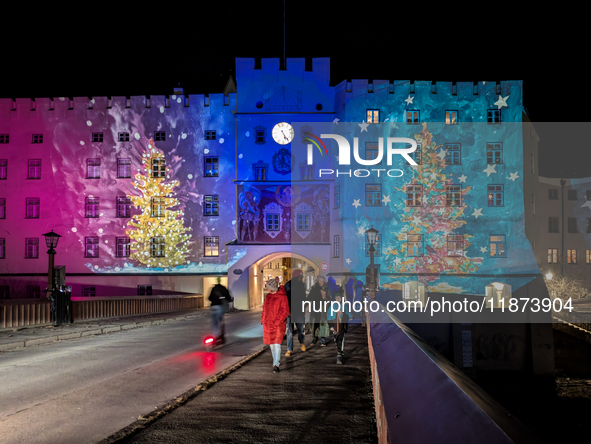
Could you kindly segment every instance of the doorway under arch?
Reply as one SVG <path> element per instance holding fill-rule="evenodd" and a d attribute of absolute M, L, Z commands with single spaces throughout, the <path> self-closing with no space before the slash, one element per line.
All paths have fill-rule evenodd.
<path fill-rule="evenodd" d="M 264 256 L 253 262 L 249 269 L 249 286 L 248 290 L 249 302 L 249 309 L 254 309 L 262 306 L 265 293 L 265 287 L 264 283 L 270 278 L 279 277 L 281 285 L 285 284 L 291 277 L 291 273 L 296 269 L 301 269 L 304 274 L 304 283 L 308 280 L 313 280 L 319 273 L 319 267 L 311 260 L 299 254 L 287 251 L 275 252 Z M 279 268 L 275 268 L 276 263 L 280 264 Z M 270 269 L 267 264 L 274 264 Z"/>

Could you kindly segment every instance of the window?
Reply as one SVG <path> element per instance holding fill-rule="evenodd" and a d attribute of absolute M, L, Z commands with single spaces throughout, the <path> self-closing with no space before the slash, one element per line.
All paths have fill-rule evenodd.
<path fill-rule="evenodd" d="M 41 160 L 39 159 L 30 159 L 32 160 L 28 160 L 28 179 L 40 179 L 41 171 Z"/>
<path fill-rule="evenodd" d="M 164 217 L 165 213 L 165 209 L 166 201 L 165 197 L 153 197 L 151 201 L 151 217 Z"/>
<path fill-rule="evenodd" d="M 381 190 L 382 190 L 381 184 L 365 184 L 365 190 L 366 206 L 381 206 L 382 202 Z"/>
<path fill-rule="evenodd" d="M 25 241 L 25 258 L 28 259 L 37 259 L 39 256 L 39 238 L 26 238 Z"/>
<path fill-rule="evenodd" d="M 138 295 L 143 296 L 148 295 L 152 295 L 152 285 L 138 285 Z"/>
<path fill-rule="evenodd" d="M 407 114 L 407 124 L 419 124 L 420 122 L 419 115 L 419 111 L 413 110 L 408 110 L 406 114 Z"/>
<path fill-rule="evenodd" d="M 534 175 L 535 173 L 535 160 L 534 155 L 532 152 L 530 155 L 530 166 L 531 174 Z"/>
<path fill-rule="evenodd" d="M 118 134 L 118 141 L 121 142 L 129 142 L 130 138 L 128 137 L 130 136 L 128 132 L 121 132 L 119 133 Z"/>
<path fill-rule="evenodd" d="M 117 257 L 129 257 L 130 255 L 130 238 L 128 237 L 117 237 L 116 240 L 116 251 Z"/>
<path fill-rule="evenodd" d="M 276 213 L 267 213 L 266 218 L 266 231 L 279 231 L 280 229 L 280 221 L 279 219 L 280 215 Z"/>
<path fill-rule="evenodd" d="M 0 134 L 0 143 L 5 143 L 5 144 L 9 143 L 9 134 Z"/>
<path fill-rule="evenodd" d="M 490 257 L 506 257 L 505 235 L 490 235 Z"/>
<path fill-rule="evenodd" d="M 214 130 L 206 130 L 205 133 L 205 140 L 216 140 L 216 131 Z"/>
<path fill-rule="evenodd" d="M 548 199 L 551 200 L 558 200 L 558 189 L 549 189 L 548 192 Z"/>
<path fill-rule="evenodd" d="M 548 232 L 551 233 L 557 233 L 559 232 L 558 223 L 558 218 L 556 217 L 549 217 L 548 220 Z"/>
<path fill-rule="evenodd" d="M 156 131 L 154 134 L 154 140 L 157 141 L 165 141 L 165 132 L 163 131 Z"/>
<path fill-rule="evenodd" d="M 8 299 L 10 298 L 9 293 L 10 295 L 10 287 L 7 285 L 0 285 L 0 299 Z"/>
<path fill-rule="evenodd" d="M 489 109 L 487 112 L 487 123 L 491 124 L 500 123 L 501 121 L 501 110 L 499 109 Z"/>
<path fill-rule="evenodd" d="M 446 206 L 462 206 L 461 200 L 462 190 L 461 185 L 446 185 Z"/>
<path fill-rule="evenodd" d="M 158 236 L 150 239 L 151 258 L 152 257 L 165 257 L 165 237 L 163 236 Z"/>
<path fill-rule="evenodd" d="M 376 239 L 374 245 L 375 253 L 374 251 L 374 256 L 379 257 L 381 257 L 382 253 L 382 235 L 380 234 L 376 234 Z M 368 236 L 366 233 L 365 238 L 365 255 L 366 257 L 370 257 L 370 246 Z"/>
<path fill-rule="evenodd" d="M 591 233 L 591 218 L 587 218 L 586 221 L 586 233 Z"/>
<path fill-rule="evenodd" d="M 417 149 L 413 152 L 409 153 L 409 156 L 418 164 L 416 165 L 421 165 L 422 163 L 422 151 L 421 144 L 417 144 Z M 407 144 L 407 148 L 411 148 L 412 146 L 411 144 Z"/>
<path fill-rule="evenodd" d="M 254 131 L 255 137 L 255 144 L 264 144 L 266 141 L 266 130 L 264 127 L 260 126 L 255 128 L 255 133 Z"/>
<path fill-rule="evenodd" d="M 340 208 L 340 186 L 336 186 L 334 189 L 334 208 L 336 209 Z"/>
<path fill-rule="evenodd" d="M 260 181 L 268 180 L 267 179 L 267 168 L 265 167 L 255 167 L 255 180 Z"/>
<path fill-rule="evenodd" d="M 97 179 L 100 178 L 100 166 L 101 162 L 99 158 L 94 158 L 92 159 L 87 159 L 87 178 L 93 179 Z"/>
<path fill-rule="evenodd" d="M 131 159 L 129 158 L 120 158 L 118 159 L 117 160 L 117 170 L 118 178 L 131 178 Z"/>
<path fill-rule="evenodd" d="M 337 258 L 340 257 L 340 235 L 334 235 L 333 242 L 333 257 Z"/>
<path fill-rule="evenodd" d="M 591 190 L 586 190 L 586 200 L 591 200 Z"/>
<path fill-rule="evenodd" d="M 310 229 L 309 222 L 310 224 L 310 215 L 305 213 L 301 213 L 297 215 L 297 219 L 298 229 L 300 231 L 309 231 Z"/>
<path fill-rule="evenodd" d="M 96 287 L 94 286 L 82 286 L 82 297 L 96 297 Z"/>
<path fill-rule="evenodd" d="M 98 258 L 99 256 L 99 238 L 97 237 L 86 237 L 85 240 L 85 257 L 90 258 Z"/>
<path fill-rule="evenodd" d="M 457 124 L 457 121 L 458 111 L 453 110 L 455 111 L 446 111 L 445 114 L 445 123 L 448 124 Z"/>
<path fill-rule="evenodd" d="M 156 158 L 152 158 L 152 177 L 155 178 L 162 178 L 166 177 L 166 162 L 164 157 L 160 157 Z"/>
<path fill-rule="evenodd" d="M 572 190 L 567 190 L 567 196 L 568 200 L 577 200 L 577 190 L 574 190 L 570 189 Z"/>
<path fill-rule="evenodd" d="M 535 215 L 535 196 L 533 193 L 531 196 L 531 214 L 534 215 Z"/>
<path fill-rule="evenodd" d="M 502 143 L 487 143 L 486 148 L 487 160 L 487 164 L 502 164 Z"/>
<path fill-rule="evenodd" d="M 591 264 L 591 250 L 587 249 L 586 252 L 586 262 L 587 264 Z"/>
<path fill-rule="evenodd" d="M 205 216 L 218 216 L 219 214 L 219 199 L 218 195 L 206 195 L 208 196 L 204 196 L 205 210 L 204 208 L 205 214 L 204 212 Z"/>
<path fill-rule="evenodd" d="M 567 263 L 572 264 L 577 264 L 577 250 L 573 249 L 567 249 Z"/>
<path fill-rule="evenodd" d="M 578 232 L 577 227 L 577 219 L 573 217 L 568 217 L 567 222 L 568 229 L 568 233 L 576 233 Z"/>
<path fill-rule="evenodd" d="M 447 257 L 459 257 L 463 256 L 464 244 L 464 235 L 447 235 Z"/>
<path fill-rule="evenodd" d="M 0 159 L 0 180 L 6 180 L 7 178 L 7 160 L 5 159 Z"/>
<path fill-rule="evenodd" d="M 92 133 L 92 142 L 103 142 L 103 134 L 102 132 L 100 133 Z"/>
<path fill-rule="evenodd" d="M 461 157 L 460 144 L 453 143 L 453 144 L 445 144 L 446 154 L 445 161 L 446 165 L 457 165 L 461 164 Z"/>
<path fill-rule="evenodd" d="M 39 143 L 43 143 L 43 134 L 33 134 L 32 137 L 32 143 L 36 144 Z"/>
<path fill-rule="evenodd" d="M 301 180 L 313 180 L 313 178 L 314 170 L 313 165 L 301 165 L 300 168 L 300 172 Z"/>
<path fill-rule="evenodd" d="M 495 206 L 503 206 L 504 197 L 503 196 L 504 194 L 503 189 L 503 185 L 488 185 L 488 207 Z"/>
<path fill-rule="evenodd" d="M 219 175 L 219 157 L 205 157 L 204 162 L 205 160 L 205 177 L 218 177 Z"/>
<path fill-rule="evenodd" d="M 0 259 L 5 259 L 5 238 L 0 238 Z"/>
<path fill-rule="evenodd" d="M 379 115 L 379 110 L 372 109 L 368 109 L 367 112 L 367 123 L 372 124 L 378 123 L 380 122 Z"/>
<path fill-rule="evenodd" d="M 408 185 L 406 188 L 406 206 L 422 206 L 422 185 Z"/>
<path fill-rule="evenodd" d="M 126 196 L 125 197 L 121 196 L 116 198 L 117 210 L 117 217 L 126 218 L 132 217 L 131 216 L 131 203 L 132 205 L 131 198 L 130 198 Z"/>
<path fill-rule="evenodd" d="M 207 257 L 215 257 L 219 256 L 219 237 L 215 236 L 208 236 L 204 238 L 204 255 Z"/>
<path fill-rule="evenodd" d="M 27 285 L 26 288 L 27 298 L 40 298 L 40 286 L 38 285 Z"/>
<path fill-rule="evenodd" d="M 98 218 L 99 216 L 99 210 L 100 198 L 96 197 L 88 197 L 90 198 L 86 198 L 85 209 L 87 219 L 88 218 Z"/>
<path fill-rule="evenodd" d="M 548 263 L 556 263 L 558 262 L 558 258 L 557 249 L 548 249 Z"/>
<path fill-rule="evenodd" d="M 0 198 L 0 219 L 5 219 L 6 217 L 6 201 L 4 198 Z"/>
<path fill-rule="evenodd" d="M 365 160 L 373 160 L 377 158 L 379 154 L 379 147 L 378 143 L 374 142 L 368 142 L 367 144 L 366 142 L 365 155 Z M 377 165 L 381 165 L 383 161 L 383 158 L 379 163 L 375 164 Z"/>
<path fill-rule="evenodd" d="M 407 256 L 411 256 L 415 257 L 419 256 L 423 256 L 424 246 L 423 235 L 407 235 Z"/>
<path fill-rule="evenodd" d="M 39 218 L 40 216 L 40 199 L 38 198 L 27 198 L 26 201 L 26 218 Z"/>

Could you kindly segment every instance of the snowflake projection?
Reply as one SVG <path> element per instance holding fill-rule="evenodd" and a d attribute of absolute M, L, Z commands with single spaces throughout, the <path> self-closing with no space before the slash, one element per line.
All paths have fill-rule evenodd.
<path fill-rule="evenodd" d="M 407 184 L 422 194 L 422 199 L 415 201 L 417 206 L 405 206 L 400 219 L 406 226 L 393 234 L 399 242 L 387 252 L 394 257 L 403 258 L 399 263 L 388 267 L 391 272 L 407 273 L 412 272 L 424 274 L 424 281 L 436 281 L 443 272 L 472 273 L 479 270 L 474 261 L 465 255 L 473 237 L 467 234 L 459 235 L 456 230 L 467 223 L 464 212 L 467 208 L 462 205 L 446 205 L 449 198 L 458 203 L 464 201 L 464 196 L 470 192 L 472 187 L 455 188 L 453 196 L 448 195 L 447 185 L 454 185 L 450 176 L 445 174 L 445 159 L 437 155 L 437 150 L 442 146 L 436 144 L 427 128 L 427 124 L 423 122 L 422 131 L 413 137 L 423 148 L 423 163 L 412 170 L 413 180 Z M 416 199 L 416 196 L 408 197 L 408 188 L 396 188 L 407 195 L 407 199 Z M 453 257 L 448 256 L 450 245 L 457 249 Z M 417 252 L 407 252 L 408 248 L 417 248 Z"/>
<path fill-rule="evenodd" d="M 165 157 L 162 151 L 156 148 L 151 138 L 147 148 L 142 155 L 143 171 L 141 169 L 135 176 L 134 187 L 141 195 L 131 196 L 132 204 L 141 210 L 140 214 L 134 216 L 127 224 L 127 234 L 131 241 L 131 251 L 130 258 L 148 267 L 172 268 L 185 263 L 188 253 L 188 246 L 191 235 L 186 233 L 191 229 L 184 226 L 184 212 L 180 209 L 173 209 L 180 204 L 173 190 L 180 185 L 177 180 L 169 181 L 164 178 L 165 170 Z M 172 251 L 165 247 L 173 247 Z"/>

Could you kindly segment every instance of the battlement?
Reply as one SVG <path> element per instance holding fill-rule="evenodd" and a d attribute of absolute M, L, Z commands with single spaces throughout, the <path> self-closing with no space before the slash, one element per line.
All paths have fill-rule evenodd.
<path fill-rule="evenodd" d="M 305 71 L 305 58 L 286 58 L 286 70 L 280 70 L 280 59 L 276 58 L 261 58 L 261 69 L 255 69 L 255 58 L 236 58 L 236 79 L 238 86 L 255 82 L 287 82 L 291 83 L 314 82 L 323 86 L 328 86 L 330 79 L 330 58 L 312 58 L 312 71 Z"/>
<path fill-rule="evenodd" d="M 155 108 L 160 110 L 185 108 L 210 109 L 222 109 L 226 107 L 233 110 L 236 105 L 236 93 L 225 93 L 185 95 L 182 89 L 175 88 L 175 94 L 168 95 L 137 96 L 87 97 L 76 97 L 70 98 L 66 97 L 46 98 L 19 98 L 15 99 L 5 98 L 0 98 L 0 120 L 29 119 L 37 118 L 40 112 L 49 119 L 83 115 L 89 110 L 105 110 L 115 108 L 132 108 L 136 111 Z"/>
<path fill-rule="evenodd" d="M 475 96 L 500 95 L 504 97 L 511 94 L 511 90 L 516 87 L 521 90 L 522 80 L 495 82 L 497 81 L 461 82 L 439 81 L 383 80 L 353 79 L 343 81 L 334 87 L 336 95 L 346 94 L 347 99 L 363 96 L 371 98 L 371 94 L 386 96 L 390 94 L 415 95 L 423 96 L 428 95 L 450 98 L 456 96 L 461 99 L 471 98 Z"/>

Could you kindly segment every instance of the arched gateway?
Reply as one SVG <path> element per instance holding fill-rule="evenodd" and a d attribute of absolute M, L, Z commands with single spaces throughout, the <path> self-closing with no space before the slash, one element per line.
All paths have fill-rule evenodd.
<path fill-rule="evenodd" d="M 313 269 L 315 277 L 319 272 L 319 266 L 312 260 L 294 252 L 282 250 L 284 251 L 267 252 L 261 251 L 255 256 L 256 260 L 252 261 L 253 254 L 248 254 L 233 265 L 228 272 L 228 287 L 234 299 L 234 306 L 239 309 L 255 309 L 262 306 L 264 291 L 264 282 L 271 277 L 279 276 L 282 285 L 291 278 L 291 273 L 296 269 L 300 269 L 305 273 L 312 274 L 308 270 Z"/>

